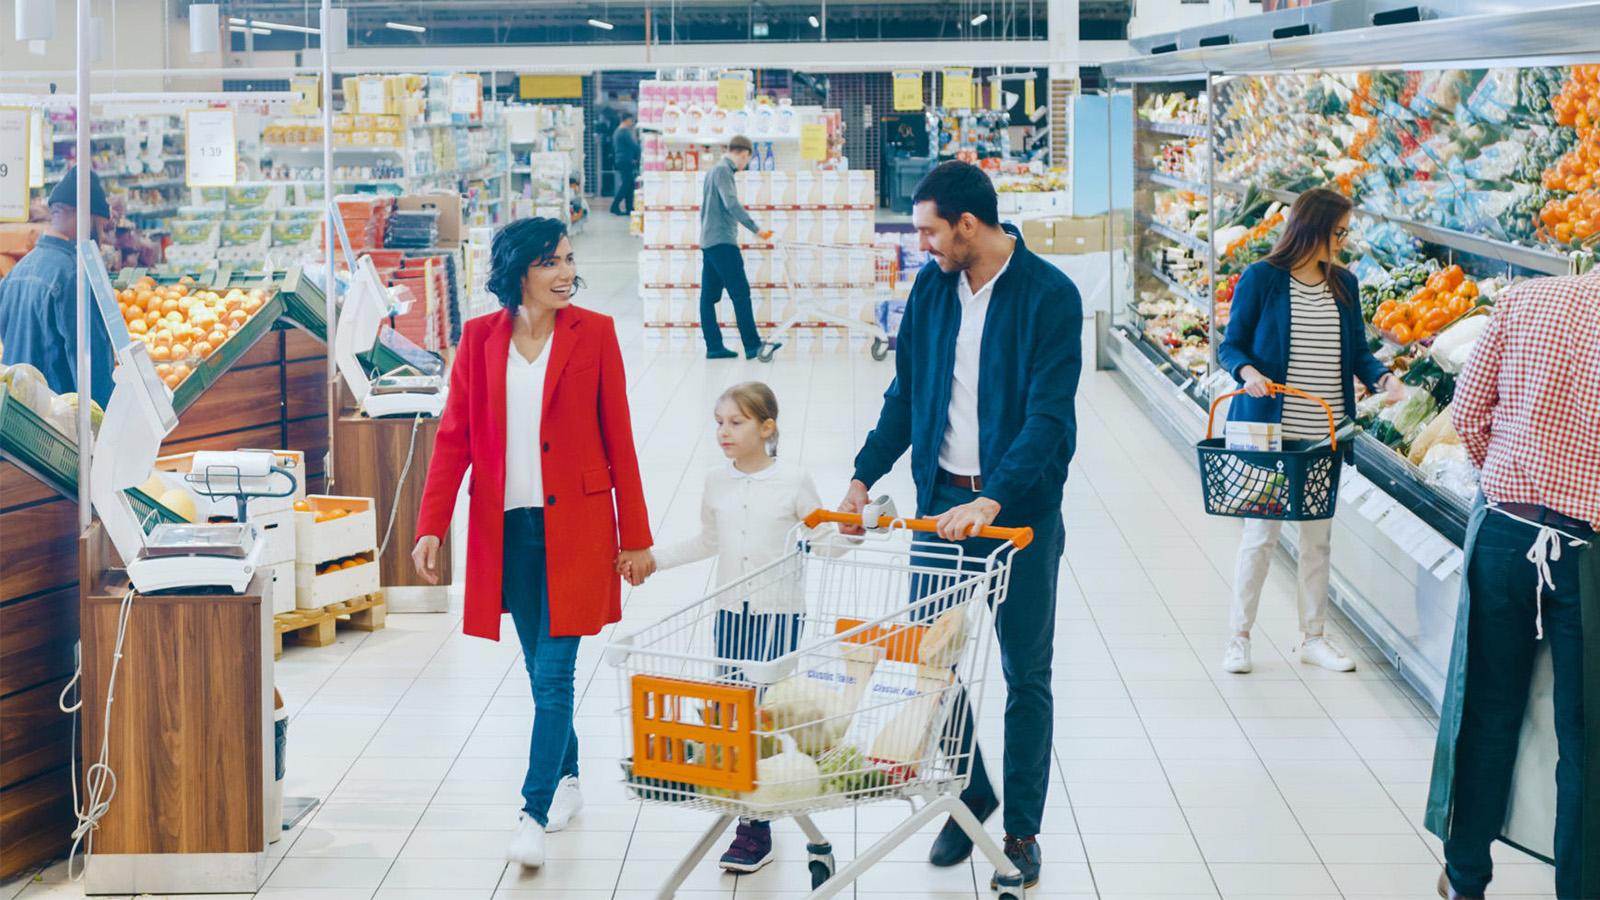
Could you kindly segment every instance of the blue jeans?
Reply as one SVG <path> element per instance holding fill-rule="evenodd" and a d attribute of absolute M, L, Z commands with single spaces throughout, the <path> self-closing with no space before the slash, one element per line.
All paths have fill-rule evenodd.
<path fill-rule="evenodd" d="M 995 624 L 1007 692 L 1004 718 L 1006 739 L 1003 759 L 1004 825 L 1006 833 L 1020 837 L 1039 834 L 1049 782 L 1053 721 L 1052 671 L 1057 582 L 1064 545 L 1064 524 L 1059 511 L 1032 522 L 1006 521 L 1003 511 L 998 525 L 1034 528 L 1034 542 L 1013 555 L 1007 598 L 997 609 Z M 964 691 L 957 694 L 949 728 L 960 728 L 959 758 L 965 771 L 970 754 L 971 781 L 961 797 L 977 805 L 996 795 L 979 750 L 974 744 L 974 722 Z M 942 484 L 936 488 L 933 506 L 920 512 L 923 517 L 935 517 L 978 496 L 970 490 Z M 993 540 L 970 538 L 961 543 L 969 561 L 984 558 L 998 546 Z M 921 585 L 913 578 L 912 601 L 919 599 L 937 584 Z M 917 558 L 917 565 L 940 565 L 946 561 L 941 556 Z M 935 537 L 919 537 L 915 544 L 949 544 Z"/>
<path fill-rule="evenodd" d="M 751 292 L 739 247 L 733 243 L 702 248 L 702 275 L 700 309 L 703 336 L 708 352 L 726 349 L 715 310 L 725 288 L 732 303 L 742 344 L 747 353 L 754 353 L 762 345 L 753 314 Z"/>
<path fill-rule="evenodd" d="M 1584 740 L 1583 635 L 1580 600 L 1580 550 L 1564 547 L 1561 560 L 1549 562 L 1555 589 L 1545 589 L 1541 604 L 1535 595 L 1536 568 L 1524 557 L 1534 542 L 1536 529 L 1492 511 L 1480 528 L 1468 566 L 1469 612 L 1466 680 L 1456 756 L 1454 813 L 1444 852 L 1452 886 L 1465 896 L 1482 896 L 1492 877 L 1490 846 L 1503 829 L 1536 649 L 1535 610 L 1541 608 L 1544 636 L 1550 645 L 1553 663 L 1555 728 L 1559 755 L 1555 771 L 1557 810 L 1554 846 L 1557 897 L 1566 900 L 1580 898 L 1584 848 L 1582 826 Z"/>
<path fill-rule="evenodd" d="M 550 636 L 549 607 L 543 510 L 537 507 L 506 511 L 503 557 L 503 601 L 514 622 L 531 684 L 535 710 L 529 750 L 529 763 L 522 790 L 525 813 L 543 826 L 548 823 L 548 812 L 557 784 L 562 777 L 578 775 L 578 743 L 573 726 L 575 664 L 580 640 L 579 636 Z"/>

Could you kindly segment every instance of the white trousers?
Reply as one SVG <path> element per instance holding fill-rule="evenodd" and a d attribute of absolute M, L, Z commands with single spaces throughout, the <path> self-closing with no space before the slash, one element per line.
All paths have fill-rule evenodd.
<path fill-rule="evenodd" d="M 1243 535 L 1237 559 L 1230 622 L 1234 633 L 1248 633 L 1254 625 L 1264 584 L 1283 524 L 1280 520 L 1247 519 L 1244 523 Z M 1297 599 L 1300 629 L 1305 634 L 1315 636 L 1323 633 L 1328 601 L 1332 525 L 1333 519 L 1300 521 Z"/>

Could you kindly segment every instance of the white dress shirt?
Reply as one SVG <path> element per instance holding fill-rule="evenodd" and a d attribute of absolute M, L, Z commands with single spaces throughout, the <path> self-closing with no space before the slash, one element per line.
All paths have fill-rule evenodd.
<path fill-rule="evenodd" d="M 961 305 L 961 320 L 955 350 L 952 387 L 948 409 L 947 425 L 939 455 L 939 467 L 950 474 L 965 476 L 981 476 L 978 392 L 983 331 L 994 286 L 1009 267 L 1013 255 L 1008 255 L 1004 264 L 991 280 L 974 291 L 965 270 L 959 274 L 958 295 Z"/>
<path fill-rule="evenodd" d="M 744 473 L 730 461 L 706 474 L 701 507 L 702 530 L 696 537 L 653 549 L 659 571 L 716 556 L 716 584 L 721 587 L 782 557 L 791 549 L 786 538 L 803 517 L 822 505 L 812 477 L 796 464 L 781 460 L 756 473 Z M 760 590 L 724 592 L 716 600 L 720 608 L 739 609 L 748 601 L 752 613 L 796 613 L 805 611 L 804 586 L 795 578 L 779 577 L 763 582 Z M 855 543 L 837 535 L 834 526 L 820 526 L 804 536 L 822 542 L 822 549 L 830 555 L 842 555 Z"/>
<path fill-rule="evenodd" d="M 550 335 L 535 361 L 530 362 L 517 350 L 514 340 L 509 347 L 506 376 L 506 477 L 504 499 L 504 510 L 544 506 L 542 471 L 541 434 L 542 403 L 553 335 Z"/>

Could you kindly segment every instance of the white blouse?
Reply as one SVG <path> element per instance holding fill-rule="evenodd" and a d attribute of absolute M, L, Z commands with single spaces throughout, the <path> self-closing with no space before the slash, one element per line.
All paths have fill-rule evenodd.
<path fill-rule="evenodd" d="M 542 404 L 551 346 L 555 338 L 551 335 L 535 361 L 529 362 L 517 349 L 514 342 L 509 346 L 506 377 L 506 477 L 504 499 L 504 510 L 544 506 L 542 471 L 542 455 L 540 451 Z"/>
<path fill-rule="evenodd" d="M 797 465 L 780 460 L 758 473 L 743 473 L 730 462 L 707 473 L 702 498 L 702 530 L 698 536 L 653 550 L 658 567 L 663 570 L 716 556 L 716 584 L 721 587 L 776 560 L 788 552 L 787 534 L 808 514 L 822 505 L 812 477 Z M 795 583 L 793 589 L 723 594 L 718 605 L 737 609 L 749 601 L 751 613 L 796 613 L 805 611 L 804 588 Z M 837 537 L 834 526 L 821 526 L 806 533 L 806 537 L 823 542 L 820 549 L 830 555 L 843 555 L 855 542 Z"/>

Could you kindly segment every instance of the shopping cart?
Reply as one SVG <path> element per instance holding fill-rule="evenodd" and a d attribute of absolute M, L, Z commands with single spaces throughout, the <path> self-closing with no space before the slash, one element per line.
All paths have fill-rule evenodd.
<path fill-rule="evenodd" d="M 769 363 L 783 342 L 783 337 L 802 323 L 828 325 L 842 327 L 854 333 L 864 334 L 872 339 L 871 352 L 872 358 L 879 361 L 886 359 L 890 347 L 888 334 L 874 322 L 870 323 L 840 315 L 815 303 L 818 286 L 806 283 L 796 270 L 803 251 L 837 254 L 869 249 L 874 253 L 884 252 L 877 247 L 865 248 L 858 245 L 831 244 L 785 241 L 774 244 L 782 260 L 784 287 L 793 306 L 793 313 L 766 336 L 758 352 L 758 360 Z"/>
<path fill-rule="evenodd" d="M 1216 410 L 1222 401 L 1241 394 L 1243 390 L 1221 395 L 1212 403 L 1206 439 L 1197 444 L 1203 497 L 1209 515 L 1299 521 L 1333 517 L 1342 467 L 1335 424 L 1330 406 L 1320 398 L 1288 386 L 1274 383 L 1269 385 L 1270 394 L 1290 394 L 1317 401 L 1327 413 L 1330 437 L 1328 442 L 1284 440 L 1282 451 L 1253 451 L 1228 449 L 1225 439 L 1212 438 Z"/>
<path fill-rule="evenodd" d="M 629 790 L 644 801 L 713 812 L 716 818 L 664 883 L 657 897 L 670 898 L 736 817 L 793 818 L 806 836 L 813 899 L 832 897 L 934 818 L 951 814 L 998 870 L 1001 898 L 1023 898 L 1021 874 L 958 797 L 969 781 L 973 724 L 987 678 L 994 608 L 1006 598 L 1012 555 L 1032 539 L 1032 530 L 986 528 L 963 545 L 905 538 L 908 531 L 933 531 L 933 521 L 880 517 L 871 506 L 864 520 L 874 528 L 859 540 L 811 531 L 824 523 L 861 524 L 864 517 L 817 510 L 795 529 L 787 555 L 605 648 L 622 679 L 624 738 L 633 755 L 621 763 Z M 830 843 L 810 817 L 815 813 L 895 800 L 911 804 L 908 819 L 837 872 Z M 805 612 L 742 618 L 726 609 L 801 608 Z M 735 635 L 745 644 L 730 647 L 729 617 L 755 626 Z"/>

